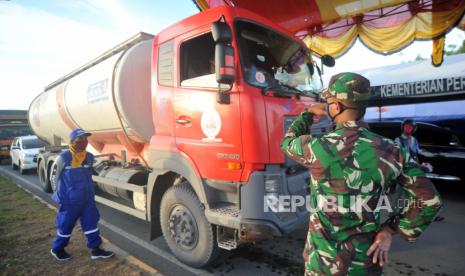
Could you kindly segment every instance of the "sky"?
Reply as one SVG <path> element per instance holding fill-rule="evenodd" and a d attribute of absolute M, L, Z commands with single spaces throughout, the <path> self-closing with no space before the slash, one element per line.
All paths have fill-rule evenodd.
<path fill-rule="evenodd" d="M 43 0 L 16 0 L 0 1 L 0 109 L 27 109 L 32 100 L 49 84 L 101 54 L 121 42 L 141 31 L 152 34 L 156 34 L 166 27 L 199 11 L 191 0 L 174 0 L 170 1 L 156 0 Z M 430 55 L 432 42 L 416 42 L 401 52 L 387 56 L 375 54 L 358 41 L 347 54 L 336 60 L 336 67 L 325 70 L 325 78 L 337 72 L 358 70 L 394 64 L 414 60 L 419 54 L 427 59 Z M 460 44 L 465 38 L 465 32 L 458 30 L 454 30 L 446 36 L 446 44 Z"/>

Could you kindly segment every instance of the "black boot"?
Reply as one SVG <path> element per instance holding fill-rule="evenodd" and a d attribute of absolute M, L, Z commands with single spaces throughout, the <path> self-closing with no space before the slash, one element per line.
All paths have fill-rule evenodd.
<path fill-rule="evenodd" d="M 51 249 L 51 254 L 59 261 L 65 261 L 71 259 L 71 255 L 70 255 L 63 249 L 57 250 Z"/>
<path fill-rule="evenodd" d="M 102 258 L 104 259 L 112 257 L 114 254 L 113 252 L 104 250 L 98 247 L 93 249 L 92 248 L 91 259 L 95 260 L 96 259 Z"/>

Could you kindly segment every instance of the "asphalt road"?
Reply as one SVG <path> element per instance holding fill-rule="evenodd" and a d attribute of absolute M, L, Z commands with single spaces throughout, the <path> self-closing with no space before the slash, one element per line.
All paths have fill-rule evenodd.
<path fill-rule="evenodd" d="M 135 257 L 141 260 L 166 275 L 303 275 L 303 262 L 301 254 L 307 229 L 302 228 L 287 236 L 281 238 L 243 246 L 233 252 L 226 252 L 212 264 L 204 269 L 193 269 L 179 262 L 170 252 L 162 237 L 148 242 L 148 234 L 149 228 L 146 222 L 99 204 L 98 207 L 101 214 L 100 228 L 103 235 L 113 243 Z M 465 239 L 463 235 L 465 227 L 465 189 L 442 184 L 437 185 L 445 201 L 445 206 L 441 214 L 447 218 L 443 221 L 434 223 L 420 238 L 416 243 L 410 244 L 395 235 L 390 257 L 390 262 L 385 270 L 385 275 L 465 275 Z M 32 173 L 23 176 L 6 165 L 1 165 L 0 171 L 28 190 L 49 203 L 53 204 L 49 194 L 42 192 L 39 186 L 37 176 Z"/>

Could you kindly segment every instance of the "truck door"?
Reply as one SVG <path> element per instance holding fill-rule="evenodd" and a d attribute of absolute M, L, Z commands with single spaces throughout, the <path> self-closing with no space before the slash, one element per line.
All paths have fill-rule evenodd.
<path fill-rule="evenodd" d="M 201 34 L 197 29 L 195 34 L 189 33 L 179 38 L 177 50 L 178 63 L 177 86 L 174 90 L 174 118 L 176 142 L 178 149 L 186 154 L 192 159 L 203 178 L 235 181 L 239 181 L 243 167 L 240 112 L 239 107 L 239 95 L 237 91 L 231 91 L 231 99 L 230 104 L 217 104 L 218 85 L 214 71 L 214 55 L 215 47 L 210 29 L 206 26 Z"/>

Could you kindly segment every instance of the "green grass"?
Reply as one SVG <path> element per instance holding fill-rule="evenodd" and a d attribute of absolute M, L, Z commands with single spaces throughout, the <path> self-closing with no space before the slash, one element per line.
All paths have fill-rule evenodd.
<path fill-rule="evenodd" d="M 43 204 L 32 198 L 32 196 L 18 187 L 10 180 L 1 175 L 0 176 L 0 224 L 2 228 L 8 224 L 33 218 L 34 220 L 38 217 L 45 217 L 49 218 L 54 216 L 53 211 L 46 208 L 45 209 Z"/>
<path fill-rule="evenodd" d="M 9 275 L 118 275 L 130 276 L 135 275 L 146 275 L 143 271 L 130 265 L 118 258 L 112 258 L 104 261 L 96 262 L 89 258 L 90 252 L 86 246 L 85 238 L 80 227 L 76 227 L 70 243 L 67 248 L 74 258 L 68 262 L 58 262 L 49 254 L 51 243 L 56 233 L 55 220 L 56 213 L 30 194 L 21 189 L 11 180 L 0 174 L 0 276 Z"/>
<path fill-rule="evenodd" d="M 27 248 L 31 241 L 38 239 L 32 226 L 38 223 L 42 223 L 53 226 L 55 214 L 54 212 L 35 199 L 28 193 L 18 187 L 14 182 L 0 174 L 0 272 L 4 271 L 18 264 L 18 260 L 13 252 L 21 247 Z M 31 229 L 27 229 L 29 225 Z"/>

